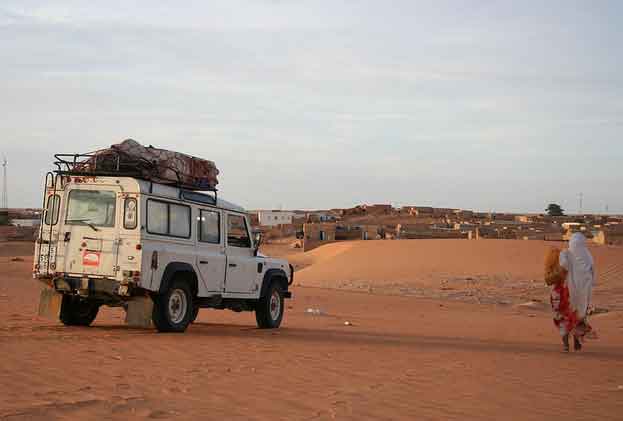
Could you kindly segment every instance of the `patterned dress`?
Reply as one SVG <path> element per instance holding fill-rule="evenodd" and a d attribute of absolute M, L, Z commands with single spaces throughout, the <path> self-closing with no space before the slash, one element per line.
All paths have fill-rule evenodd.
<path fill-rule="evenodd" d="M 550 296 L 550 300 L 554 316 L 553 319 L 554 323 L 559 329 L 561 336 L 564 336 L 572 332 L 578 325 L 579 321 L 577 317 L 576 312 L 572 310 L 570 303 L 569 290 L 565 281 L 553 284 Z"/>

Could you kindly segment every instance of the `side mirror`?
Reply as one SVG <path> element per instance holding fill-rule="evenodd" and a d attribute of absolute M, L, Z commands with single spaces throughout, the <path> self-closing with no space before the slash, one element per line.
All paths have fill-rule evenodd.
<path fill-rule="evenodd" d="M 259 249 L 262 243 L 264 238 L 261 232 L 256 232 L 254 235 L 254 256 L 257 256 L 259 251 Z"/>

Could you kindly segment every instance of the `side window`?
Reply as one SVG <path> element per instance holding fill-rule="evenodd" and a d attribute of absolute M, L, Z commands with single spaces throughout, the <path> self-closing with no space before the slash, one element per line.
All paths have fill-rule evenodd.
<path fill-rule="evenodd" d="M 170 228 L 169 235 L 178 237 L 190 238 L 190 219 L 191 213 L 190 207 L 180 205 L 170 204 L 169 216 L 170 220 Z"/>
<path fill-rule="evenodd" d="M 167 203 L 150 200 L 148 200 L 147 205 L 147 230 L 149 233 L 165 235 L 168 233 L 168 221 L 167 223 L 168 215 L 168 207 Z"/>
<path fill-rule="evenodd" d="M 48 196 L 48 200 L 46 208 L 45 223 L 47 225 L 56 225 L 58 222 L 59 213 L 60 197 L 57 195 Z"/>
<path fill-rule="evenodd" d="M 251 247 L 251 243 L 246 224 L 244 217 L 240 215 L 230 215 L 226 216 L 228 221 L 227 240 L 228 246 L 249 248 Z"/>
<path fill-rule="evenodd" d="M 135 229 L 137 226 L 137 200 L 134 198 L 126 198 L 124 202 L 124 229 L 131 230 Z"/>
<path fill-rule="evenodd" d="M 166 235 L 174 237 L 186 238 L 190 238 L 191 233 L 190 222 L 191 211 L 189 206 L 175 204 L 166 202 L 162 202 L 151 199 L 147 201 L 147 231 L 152 234 Z"/>
<path fill-rule="evenodd" d="M 200 210 L 200 214 L 199 223 L 200 227 L 199 232 L 199 241 L 211 243 L 216 244 L 220 244 L 220 216 L 219 212 L 213 211 Z"/>

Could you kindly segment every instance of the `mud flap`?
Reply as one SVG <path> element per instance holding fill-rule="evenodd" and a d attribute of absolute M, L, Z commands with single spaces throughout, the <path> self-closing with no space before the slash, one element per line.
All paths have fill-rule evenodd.
<path fill-rule="evenodd" d="M 143 328 L 148 328 L 152 327 L 153 300 L 149 297 L 137 297 L 128 303 L 126 314 L 126 322 L 130 327 Z"/>
<path fill-rule="evenodd" d="M 50 288 L 45 288 L 41 290 L 38 312 L 38 315 L 49 319 L 58 320 L 60 316 L 61 305 L 62 301 L 63 295 L 58 293 L 54 290 Z"/>

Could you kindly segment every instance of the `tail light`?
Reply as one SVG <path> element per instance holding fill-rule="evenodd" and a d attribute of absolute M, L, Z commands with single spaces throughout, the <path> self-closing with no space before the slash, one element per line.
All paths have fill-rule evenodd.
<path fill-rule="evenodd" d="M 136 271 L 124 270 L 122 273 L 124 278 L 128 279 L 132 278 L 131 279 L 136 282 L 140 282 L 141 273 L 140 271 Z"/>

